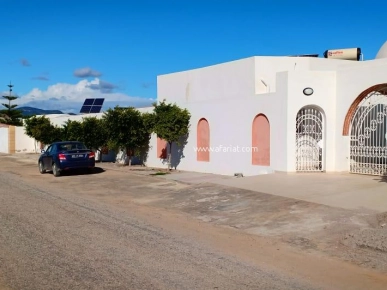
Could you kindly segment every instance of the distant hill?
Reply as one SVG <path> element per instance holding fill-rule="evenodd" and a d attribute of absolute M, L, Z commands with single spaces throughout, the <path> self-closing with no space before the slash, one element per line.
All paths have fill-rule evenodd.
<path fill-rule="evenodd" d="M 36 115 L 40 115 L 57 114 L 63 114 L 63 112 L 59 110 L 45 110 L 32 107 L 17 107 L 17 109 L 21 111 L 24 117 Z"/>

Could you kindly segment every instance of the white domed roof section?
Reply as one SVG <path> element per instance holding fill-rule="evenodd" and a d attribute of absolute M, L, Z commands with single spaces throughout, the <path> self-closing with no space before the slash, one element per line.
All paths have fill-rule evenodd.
<path fill-rule="evenodd" d="M 387 40 L 379 50 L 375 58 L 376 59 L 380 59 L 387 58 Z"/>

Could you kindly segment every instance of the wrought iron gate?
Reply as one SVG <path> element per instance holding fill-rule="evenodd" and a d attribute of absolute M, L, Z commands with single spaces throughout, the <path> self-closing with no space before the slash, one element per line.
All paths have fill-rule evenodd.
<path fill-rule="evenodd" d="M 303 108 L 298 112 L 296 122 L 296 171 L 317 172 L 323 171 L 323 117 L 321 112 L 314 108 Z"/>
<path fill-rule="evenodd" d="M 354 173 L 374 175 L 387 175 L 387 166 L 386 127 L 387 103 L 386 88 L 383 90 L 371 93 L 359 104 L 351 122 L 350 149 L 350 172 Z"/>

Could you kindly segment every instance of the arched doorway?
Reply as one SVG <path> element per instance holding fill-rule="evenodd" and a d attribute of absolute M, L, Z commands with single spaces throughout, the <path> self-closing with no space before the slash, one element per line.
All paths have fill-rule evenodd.
<path fill-rule="evenodd" d="M 357 102 L 357 107 L 352 113 L 350 124 L 350 172 L 353 173 L 375 175 L 387 175 L 387 144 L 386 140 L 387 136 L 387 85 L 376 87 L 373 91 L 360 95 L 362 99 Z"/>
<path fill-rule="evenodd" d="M 251 147 L 252 155 L 252 165 L 270 166 L 270 126 L 268 118 L 263 114 L 259 114 L 253 119 L 252 130 L 252 149 Z"/>
<path fill-rule="evenodd" d="M 199 120 L 197 127 L 197 161 L 202 161 L 209 162 L 210 160 L 210 129 L 208 121 L 204 118 L 203 118 Z"/>
<path fill-rule="evenodd" d="M 324 170 L 323 158 L 324 138 L 323 140 L 324 134 L 323 115 L 320 109 L 310 106 L 302 108 L 298 111 L 296 119 L 296 171 L 301 172 L 320 172 Z"/>

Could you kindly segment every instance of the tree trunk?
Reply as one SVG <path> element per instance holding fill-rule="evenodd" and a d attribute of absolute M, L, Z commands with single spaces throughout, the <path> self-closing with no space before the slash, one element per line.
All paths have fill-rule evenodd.
<path fill-rule="evenodd" d="M 133 151 L 130 149 L 126 149 L 126 152 L 128 160 L 128 166 L 131 166 L 132 162 Z"/>
<path fill-rule="evenodd" d="M 120 164 L 125 165 L 123 166 L 127 165 L 128 160 L 128 156 L 127 152 L 124 147 L 123 149 L 119 149 L 119 150 L 116 156 L 116 162 L 118 162 Z"/>
<path fill-rule="evenodd" d="M 97 162 L 99 163 L 102 162 L 102 151 L 100 149 L 96 149 L 96 150 L 98 153 L 99 158 L 98 158 Z"/>
<path fill-rule="evenodd" d="M 172 142 L 169 142 L 169 147 L 168 162 L 168 170 L 171 170 L 171 165 L 172 149 Z"/>

